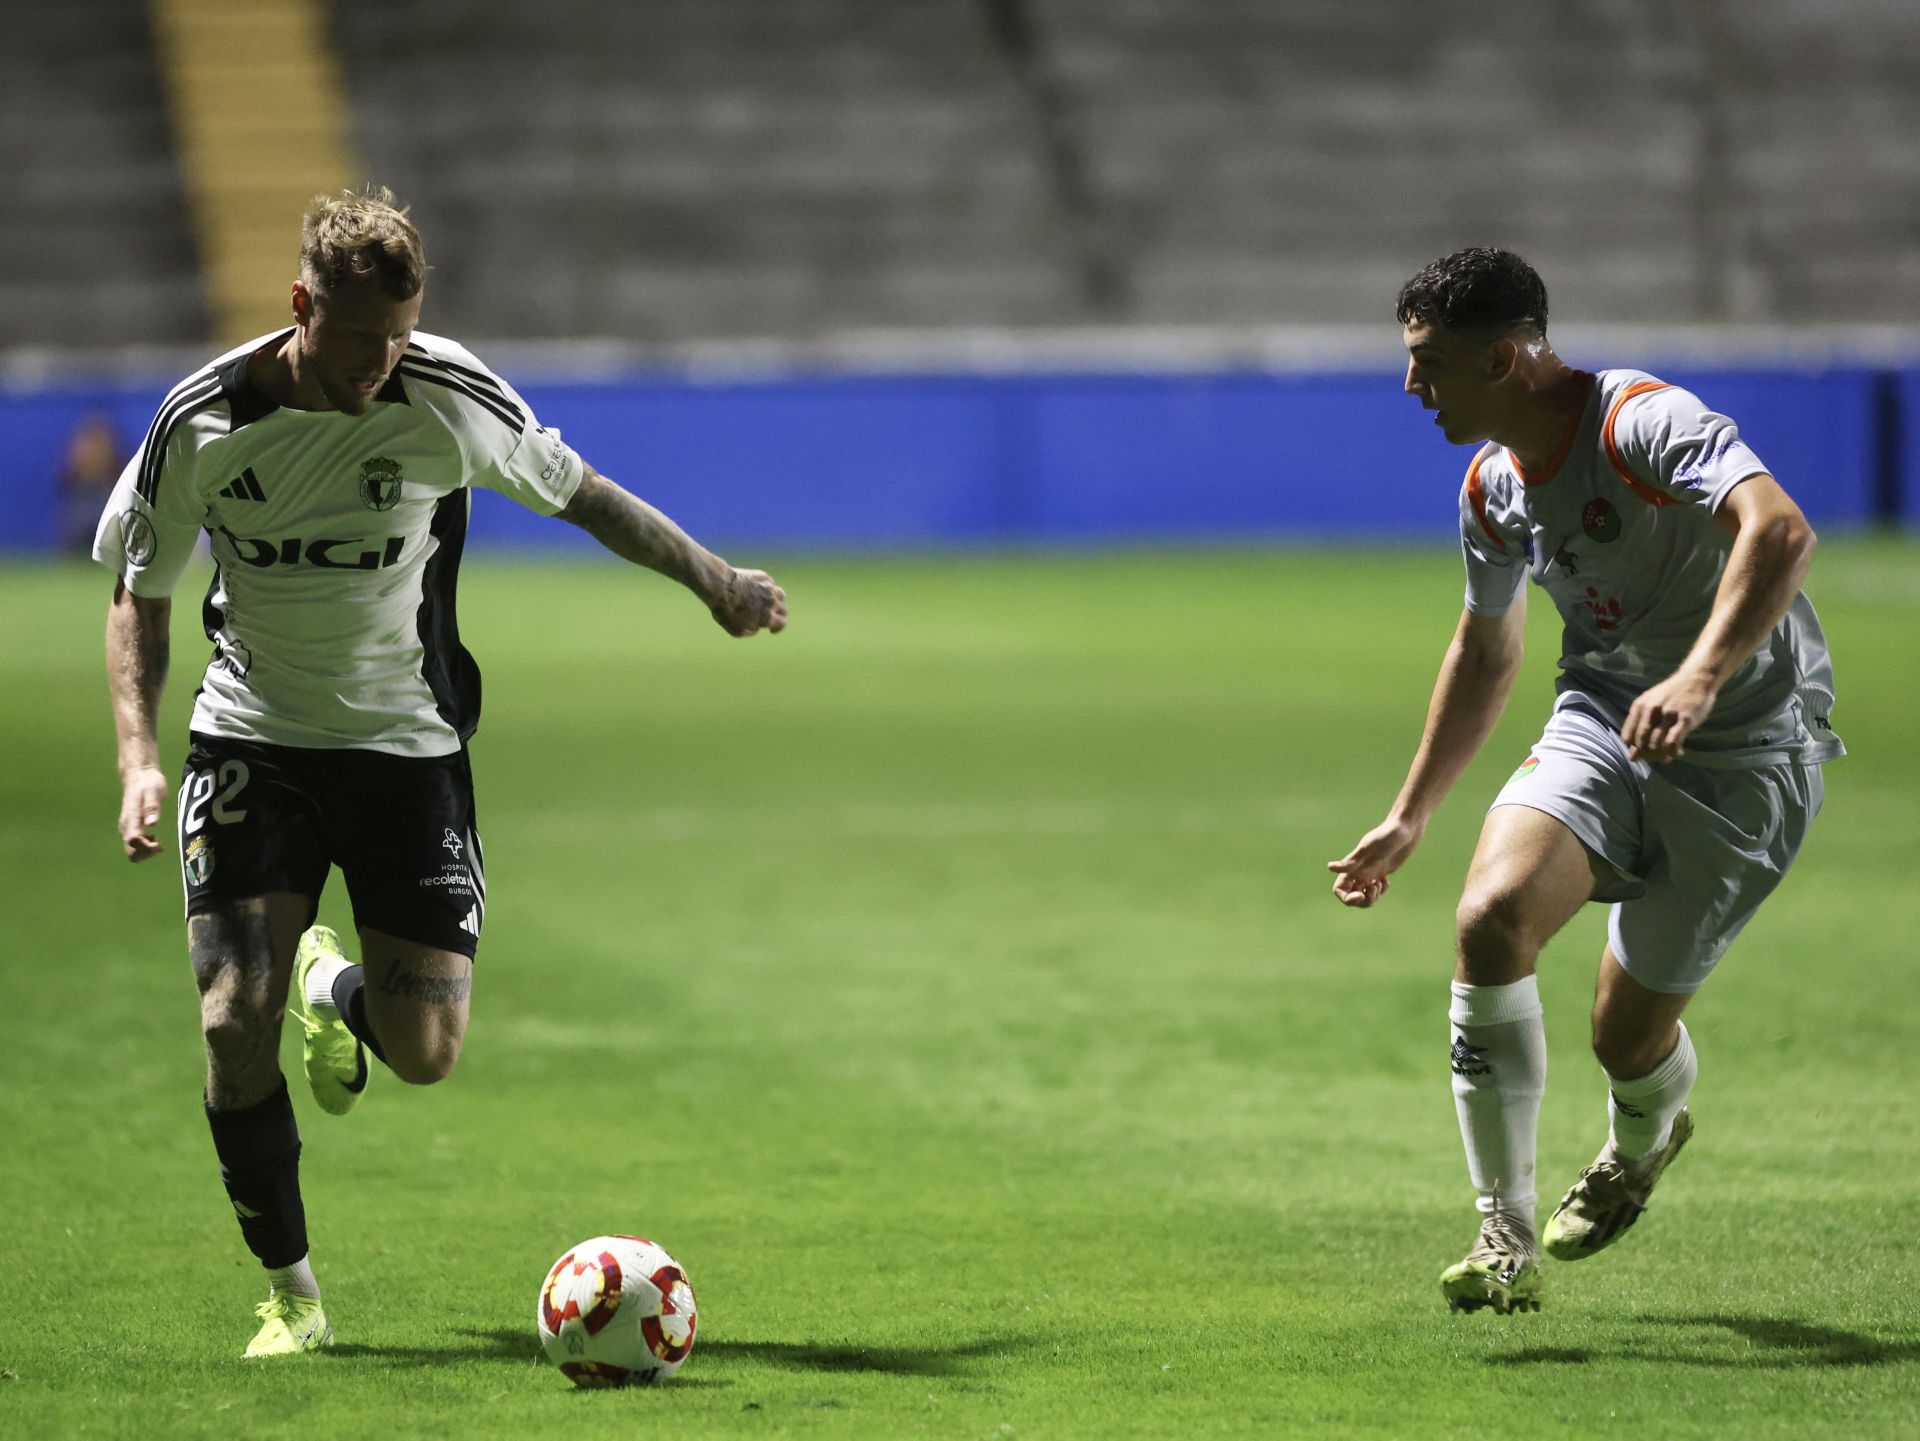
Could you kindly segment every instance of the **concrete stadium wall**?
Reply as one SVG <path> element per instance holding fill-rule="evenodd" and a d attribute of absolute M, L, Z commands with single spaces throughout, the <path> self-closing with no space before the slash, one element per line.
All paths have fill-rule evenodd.
<path fill-rule="evenodd" d="M 808 377 L 715 382 L 638 375 L 618 381 L 526 383 L 522 391 L 537 413 L 601 469 L 715 542 L 806 548 L 1246 540 L 1309 536 L 1348 540 L 1445 534 L 1453 527 L 1458 485 L 1470 452 L 1447 447 L 1392 373 L 1289 375 L 1229 372 L 1188 375 L 1060 374 Z M 1817 524 L 1842 527 L 1920 518 L 1920 455 L 1899 437 L 1920 437 L 1920 372 L 1842 366 L 1800 370 L 1666 367 L 1660 373 L 1728 413 Z M 54 481 L 69 434 L 89 415 L 108 415 L 128 449 L 143 436 L 164 384 L 71 384 L 0 392 L 0 550 L 53 550 L 66 526 Z M 474 505 L 473 543 L 485 547 L 590 545 L 584 536 L 484 492 Z"/>

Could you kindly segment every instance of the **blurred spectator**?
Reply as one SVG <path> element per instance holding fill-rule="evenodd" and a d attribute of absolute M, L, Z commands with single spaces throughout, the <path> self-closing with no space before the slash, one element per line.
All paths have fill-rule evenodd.
<path fill-rule="evenodd" d="M 127 457 L 118 432 L 109 415 L 96 411 L 77 422 L 67 441 L 61 465 L 55 479 L 62 551 L 83 557 L 90 556 L 95 530 L 108 496 Z"/>

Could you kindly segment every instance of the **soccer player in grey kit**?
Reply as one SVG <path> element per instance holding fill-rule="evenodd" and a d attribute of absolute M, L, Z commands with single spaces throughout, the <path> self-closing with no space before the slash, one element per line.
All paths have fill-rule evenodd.
<path fill-rule="evenodd" d="M 1652 1187 L 1694 1131 L 1687 1104 L 1699 1067 L 1681 1012 L 1730 944 L 1787 870 L 1824 795 L 1820 764 L 1845 752 L 1828 724 L 1835 694 L 1824 636 L 1800 586 L 1816 541 L 1811 526 L 1730 421 L 1684 391 L 1637 370 L 1574 371 L 1547 342 L 1547 293 L 1537 273 L 1510 251 L 1469 248 L 1432 263 L 1405 285 L 1397 306 L 1409 359 L 1405 383 L 1451 443 L 1481 443 L 1460 493 L 1467 601 L 1431 700 L 1423 738 L 1388 816 L 1330 868 L 1344 905 L 1372 907 L 1421 841 L 1432 813 L 1499 719 L 1520 661 L 1528 576 L 1553 599 L 1565 622 L 1557 700 L 1540 740 L 1488 810 L 1458 909 L 1451 1012 L 1451 1080 L 1481 1222 L 1477 1244 L 1440 1278 L 1450 1309 L 1537 1310 L 1541 1252 L 1566 1261 L 1591 1256 L 1620 1238 L 1645 1210 Z M 1609 1082 L 1610 1135 L 1594 1163 L 1578 1176 L 1536 1241 L 1535 1136 L 1546 1066 L 1535 962 L 1541 948 L 1589 899 L 1612 904 L 1592 1016 L 1592 1046 Z"/>
<path fill-rule="evenodd" d="M 404 1082 L 431 1085 L 450 1073 L 462 1048 L 486 891 L 467 745 L 480 717 L 480 672 L 458 637 L 454 601 L 472 486 L 481 485 L 585 530 L 615 554 L 679 581 L 736 637 L 785 627 L 786 595 L 764 572 L 734 568 L 585 462 L 499 377 L 458 344 L 417 330 L 427 269 L 419 235 L 388 191 L 319 199 L 306 216 L 288 327 L 228 352 L 174 387 L 112 493 L 96 535 L 95 556 L 118 575 L 107 623 L 107 655 L 123 793 L 118 825 L 125 854 L 137 863 L 162 853 L 157 831 L 169 782 L 160 768 L 156 717 L 167 668 L 170 597 L 204 530 L 217 568 L 202 611 L 214 652 L 196 697 L 177 817 L 190 958 L 200 991 L 207 1069 L 204 1103 L 225 1185 L 246 1242 L 269 1274 L 249 1357 L 311 1352 L 333 1339 L 310 1258 L 297 1171 L 301 1143 L 276 1052 L 286 1009 L 302 1024 L 306 1078 L 323 1110 L 345 1113 L 367 1084 L 369 1050 Z M 333 931 L 313 925 L 319 895 L 337 864 L 352 900 L 361 964 L 351 964 Z"/>

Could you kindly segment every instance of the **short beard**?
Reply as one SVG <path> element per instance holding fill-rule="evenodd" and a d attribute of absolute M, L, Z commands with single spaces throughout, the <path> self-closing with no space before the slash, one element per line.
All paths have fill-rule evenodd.
<path fill-rule="evenodd" d="M 370 410 L 374 396 L 364 396 L 350 385 L 337 388 L 323 379 L 320 387 L 334 409 L 342 413 L 355 416 L 364 415 Z"/>

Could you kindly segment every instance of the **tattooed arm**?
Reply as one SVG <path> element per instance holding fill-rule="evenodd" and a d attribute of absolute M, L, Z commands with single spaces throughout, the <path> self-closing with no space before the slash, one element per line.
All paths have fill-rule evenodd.
<path fill-rule="evenodd" d="M 715 620 L 733 636 L 750 636 L 763 628 L 775 633 L 785 628 L 787 617 L 786 593 L 763 571 L 737 569 L 698 544 L 665 515 L 588 466 L 577 492 L 558 517 L 587 531 L 607 549 L 629 561 L 660 572 L 687 587 L 707 605 Z"/>
<path fill-rule="evenodd" d="M 124 852 L 135 863 L 160 854 L 164 848 L 156 834 L 169 782 L 157 763 L 157 718 L 169 662 L 170 598 L 139 598 L 117 583 L 106 626 L 106 659 L 117 741 L 118 766 L 124 790 L 118 822 Z"/>

